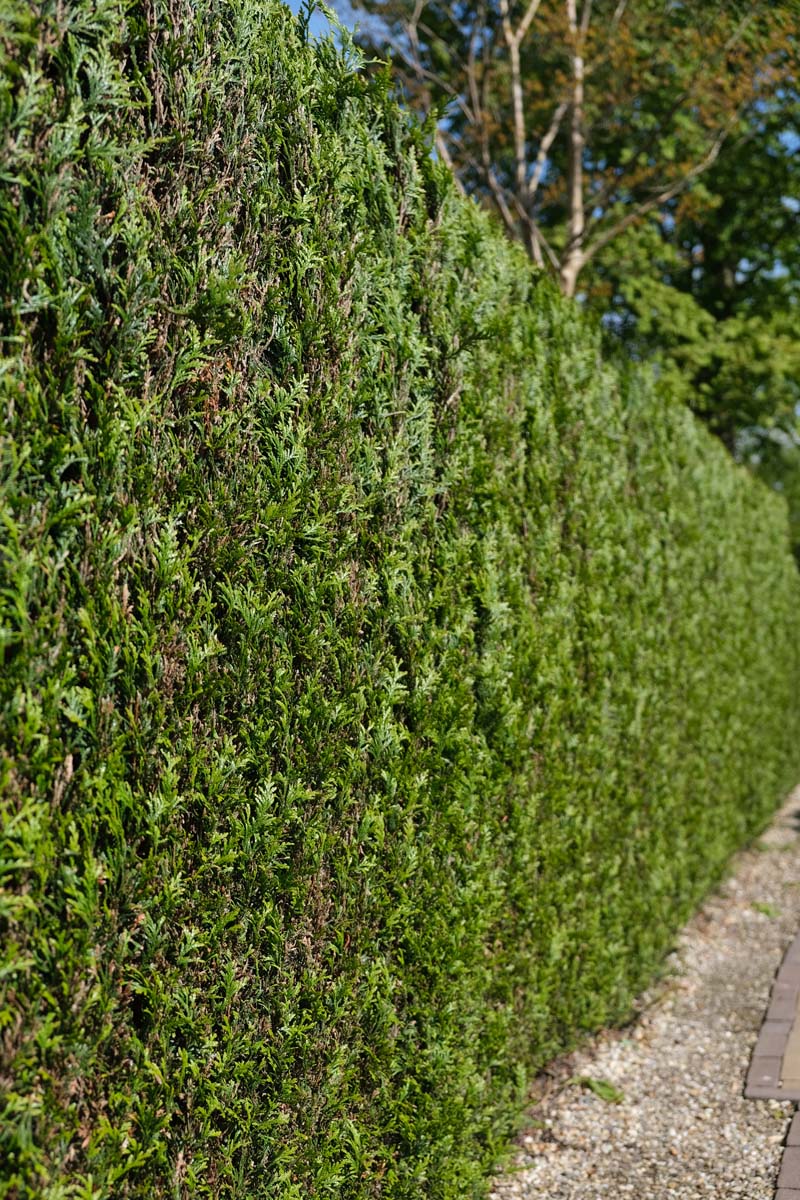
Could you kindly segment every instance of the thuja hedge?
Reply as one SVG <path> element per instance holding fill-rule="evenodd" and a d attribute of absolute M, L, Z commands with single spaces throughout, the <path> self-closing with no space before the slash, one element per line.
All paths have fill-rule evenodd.
<path fill-rule="evenodd" d="M 621 1016 L 731 852 L 762 824 L 798 768 L 797 585 L 781 503 L 747 478 L 695 421 L 636 375 L 619 376 L 599 360 L 598 338 L 453 187 L 425 141 L 386 94 L 327 44 L 307 45 L 301 26 L 273 0 L 4 0 L 2 9 L 1 510 L 3 916 L 1 1197 L 477 1198 L 520 1110 L 527 1076 L 586 1031 Z"/>

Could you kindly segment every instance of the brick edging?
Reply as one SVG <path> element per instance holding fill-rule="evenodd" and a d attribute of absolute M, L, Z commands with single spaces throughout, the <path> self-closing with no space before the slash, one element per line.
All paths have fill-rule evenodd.
<path fill-rule="evenodd" d="M 768 1009 L 752 1055 L 744 1091 L 745 1098 L 776 1099 L 800 1101 L 800 1087 L 785 1088 L 780 1085 L 781 1064 L 800 1004 L 800 933 L 798 933 L 786 952 L 773 984 Z"/>
<path fill-rule="evenodd" d="M 782 1160 L 777 1182 L 777 1189 L 775 1200 L 800 1200 L 800 1114 L 796 1112 L 791 1123 L 784 1146 Z"/>
<path fill-rule="evenodd" d="M 800 1101 L 800 1086 L 783 1086 L 781 1081 L 782 1065 L 795 1021 L 800 1019 L 800 933 L 798 933 L 784 955 L 772 987 L 768 1008 L 752 1055 L 744 1090 L 745 1098 Z M 800 1200 L 800 1112 L 795 1111 L 785 1140 L 774 1200 Z"/>

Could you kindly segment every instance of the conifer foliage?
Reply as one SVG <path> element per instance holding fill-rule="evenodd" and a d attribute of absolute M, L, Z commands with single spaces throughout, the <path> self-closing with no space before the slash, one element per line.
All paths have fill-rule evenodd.
<path fill-rule="evenodd" d="M 0 1012 L 0 1198 L 114 1200 L 195 1197 L 453 1200 L 479 1195 L 519 1113 L 527 1075 L 589 1028 L 621 1016 L 733 849 L 762 825 L 798 766 L 797 581 L 781 502 L 747 477 L 682 407 L 665 405 L 640 378 L 603 367 L 595 335 L 473 205 L 460 199 L 423 138 L 382 90 L 327 44 L 307 45 L 302 27 L 275 0 L 2 0 L 0 254 L 0 805 L 2 810 Z"/>

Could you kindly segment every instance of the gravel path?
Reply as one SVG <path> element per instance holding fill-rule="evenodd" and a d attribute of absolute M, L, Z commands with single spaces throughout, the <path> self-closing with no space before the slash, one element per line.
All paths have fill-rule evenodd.
<path fill-rule="evenodd" d="M 641 1001 L 639 1018 L 624 1030 L 606 1033 L 558 1064 L 540 1081 L 539 1100 L 531 1112 L 531 1128 L 520 1137 L 517 1165 L 494 1184 L 493 1200 L 750 1200 L 773 1200 L 782 1144 L 794 1106 L 784 1101 L 743 1100 L 742 1092 L 750 1054 L 763 1018 L 772 980 L 785 950 L 800 926 L 800 789 L 796 790 L 761 839 L 733 861 L 731 876 L 682 932 L 670 963 L 670 975 Z M 609 1082 L 624 1095 L 620 1103 L 608 1102 L 574 1080 L 581 1077 Z"/>

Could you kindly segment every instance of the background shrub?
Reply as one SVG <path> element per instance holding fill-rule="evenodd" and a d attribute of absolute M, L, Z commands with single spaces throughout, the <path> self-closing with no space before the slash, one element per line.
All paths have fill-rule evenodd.
<path fill-rule="evenodd" d="M 0 516 L 2 899 L 0 1197 L 477 1198 L 520 1110 L 527 1075 L 585 1031 L 621 1016 L 731 852 L 762 824 L 798 769 L 797 580 L 781 502 L 748 479 L 694 420 L 635 374 L 621 378 L 600 362 L 597 338 L 430 160 L 425 136 L 329 45 L 308 46 L 292 16 L 272 0 L 2 0 Z"/>

